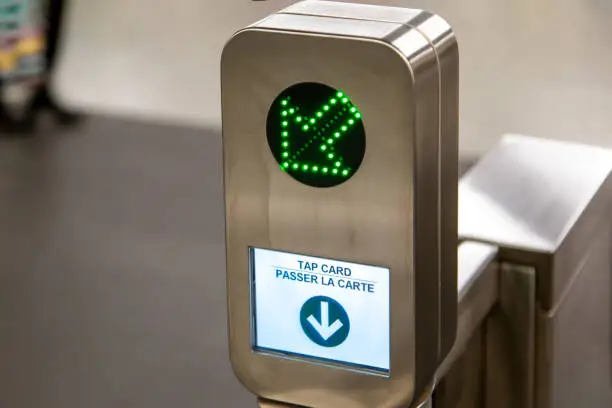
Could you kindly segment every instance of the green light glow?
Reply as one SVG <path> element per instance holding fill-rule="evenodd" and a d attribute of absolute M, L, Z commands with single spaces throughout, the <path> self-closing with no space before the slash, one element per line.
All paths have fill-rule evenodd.
<path fill-rule="evenodd" d="M 316 83 L 296 84 L 284 91 L 273 103 L 268 114 L 266 133 L 271 150 L 281 169 L 297 181 L 315 187 L 332 187 L 345 182 L 353 176 L 360 166 L 365 154 L 365 131 L 358 107 L 353 105 L 348 95 L 341 91 Z"/>

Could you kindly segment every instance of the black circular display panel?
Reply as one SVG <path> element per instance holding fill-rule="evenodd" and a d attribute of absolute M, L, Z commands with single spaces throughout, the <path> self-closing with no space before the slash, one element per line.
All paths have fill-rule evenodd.
<path fill-rule="evenodd" d="M 318 83 L 301 83 L 285 89 L 274 101 L 267 116 L 267 137 L 270 148 L 281 169 L 300 182 L 313 187 L 330 187 L 338 185 L 346 181 L 356 173 L 363 159 L 365 152 L 365 132 L 360 111 L 343 91 Z"/>

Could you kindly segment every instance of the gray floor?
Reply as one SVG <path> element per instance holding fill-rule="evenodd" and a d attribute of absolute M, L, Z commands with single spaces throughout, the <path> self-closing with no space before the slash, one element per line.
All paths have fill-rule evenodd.
<path fill-rule="evenodd" d="M 220 136 L 192 130 L 145 125 L 95 118 L 79 129 L 59 133 L 51 128 L 35 138 L 20 141 L 0 139 L 0 361 L 0 407 L 36 408 L 107 407 L 169 408 L 238 407 L 254 406 L 252 397 L 234 380 L 227 357 L 226 340 Z"/>
<path fill-rule="evenodd" d="M 0 408 L 86 408 L 111 407 L 155 408 L 254 407 L 254 400 L 233 377 L 227 356 L 220 136 L 213 132 L 142 124 L 107 118 L 92 118 L 79 127 L 61 131 L 50 126 L 34 138 L 23 140 L 0 140 L 0 342 Z"/>

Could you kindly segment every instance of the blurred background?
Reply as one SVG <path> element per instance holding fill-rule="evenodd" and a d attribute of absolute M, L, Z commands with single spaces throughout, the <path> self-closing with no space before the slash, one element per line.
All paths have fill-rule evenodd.
<path fill-rule="evenodd" d="M 65 2 L 56 67 L 47 82 L 55 98 L 67 110 L 86 113 L 83 120 L 66 128 L 45 122 L 29 137 L 0 137 L 0 407 L 30 408 L 103 407 L 157 408 L 251 407 L 255 401 L 233 377 L 227 355 L 220 121 L 219 59 L 222 47 L 233 32 L 293 2 L 289 1 L 209 0 L 74 0 Z M 461 154 L 466 164 L 491 148 L 505 132 L 612 146 L 612 3 L 607 0 L 403 0 L 376 3 L 426 9 L 446 17 L 459 37 L 461 56 Z"/>
<path fill-rule="evenodd" d="M 612 121 L 609 115 L 612 99 L 612 2 L 605 0 L 500 0 L 397 0 L 372 3 L 428 9 L 445 17 L 452 25 L 459 39 L 461 50 L 461 149 L 467 154 L 479 154 L 489 149 L 503 132 L 517 132 L 551 138 L 581 141 L 612 146 Z M 254 2 L 246 0 L 218 1 L 186 0 L 153 3 L 143 0 L 74 0 L 71 5 L 66 27 L 67 33 L 55 85 L 59 94 L 71 105 L 102 111 L 216 128 L 220 124 L 219 56 L 224 43 L 234 31 L 292 2 L 277 0 Z"/>

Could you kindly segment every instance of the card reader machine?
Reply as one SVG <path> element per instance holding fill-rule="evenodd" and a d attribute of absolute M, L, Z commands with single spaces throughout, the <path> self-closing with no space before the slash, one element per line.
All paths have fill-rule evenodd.
<path fill-rule="evenodd" d="M 236 33 L 224 48 L 221 62 L 228 303 L 230 357 L 235 373 L 245 387 L 262 398 L 310 407 L 392 407 L 409 405 L 432 383 L 435 371 L 454 343 L 457 318 L 457 225 L 458 49 L 452 30 L 442 18 L 422 10 L 321 1 L 303 1 L 278 12 Z"/>

